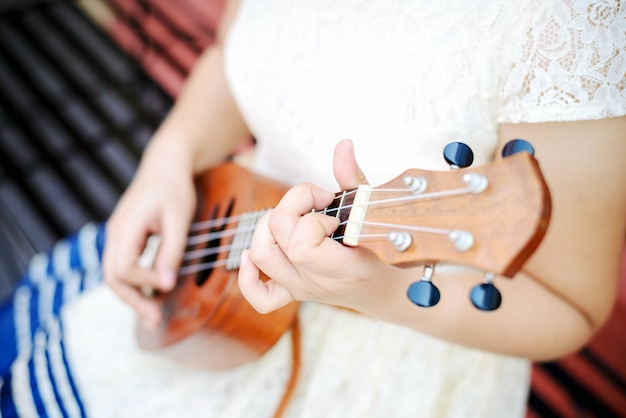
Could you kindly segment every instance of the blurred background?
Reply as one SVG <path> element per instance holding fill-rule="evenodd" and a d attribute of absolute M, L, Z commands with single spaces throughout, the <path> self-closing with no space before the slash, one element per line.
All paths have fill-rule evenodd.
<path fill-rule="evenodd" d="M 105 221 L 133 175 L 142 152 L 152 133 L 167 113 L 200 52 L 214 42 L 216 29 L 223 9 L 223 0 L 0 0 L 0 299 L 7 298 L 29 260 L 36 252 L 49 250 L 58 239 L 74 232 L 88 221 Z M 560 361 L 535 365 L 527 417 L 626 417 L 626 255 L 625 251 L 619 299 L 610 321 L 591 343 L 580 352 Z"/>

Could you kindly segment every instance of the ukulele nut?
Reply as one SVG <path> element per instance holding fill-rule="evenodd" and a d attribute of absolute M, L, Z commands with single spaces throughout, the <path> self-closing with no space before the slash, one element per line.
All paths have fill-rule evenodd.
<path fill-rule="evenodd" d="M 422 177 L 407 176 L 403 179 L 404 185 L 408 188 L 415 194 L 421 194 L 426 190 L 428 182 L 427 182 L 426 178 Z"/>
<path fill-rule="evenodd" d="M 411 246 L 412 242 L 412 238 L 411 234 L 405 231 L 400 232 L 391 232 L 388 234 L 388 238 L 398 252 L 403 252 L 407 250 Z"/>
<path fill-rule="evenodd" d="M 473 194 L 478 194 L 483 192 L 487 188 L 488 184 L 488 179 L 484 176 L 479 174 L 471 173 L 467 173 L 463 175 L 463 180 L 465 183 L 469 192 Z"/>
<path fill-rule="evenodd" d="M 460 252 L 465 252 L 469 250 L 473 247 L 474 243 L 474 236 L 470 232 L 461 230 L 453 230 L 449 232 L 448 236 L 451 241 L 456 249 Z"/>

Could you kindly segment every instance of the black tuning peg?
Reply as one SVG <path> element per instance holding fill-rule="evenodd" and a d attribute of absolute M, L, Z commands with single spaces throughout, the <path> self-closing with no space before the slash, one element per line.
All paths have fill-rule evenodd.
<path fill-rule="evenodd" d="M 493 273 L 486 273 L 484 282 L 471 289 L 470 298 L 474 306 L 478 309 L 484 311 L 492 311 L 498 309 L 501 304 L 502 299 L 500 291 L 493 285 L 494 276 Z"/>
<path fill-rule="evenodd" d="M 421 307 L 427 308 L 436 305 L 440 299 L 440 293 L 437 287 L 431 281 L 434 270 L 434 266 L 430 265 L 425 266 L 424 274 L 421 280 L 413 283 L 410 285 L 407 291 L 407 296 L 411 302 Z"/>
<path fill-rule="evenodd" d="M 535 151 L 531 144 L 524 140 L 520 139 L 515 139 L 510 141 L 503 147 L 502 152 L 502 157 L 507 157 L 516 154 L 520 152 L 526 152 L 533 156 Z"/>
<path fill-rule="evenodd" d="M 452 142 L 447 145 L 444 149 L 443 154 L 445 160 L 453 169 L 469 167 L 473 162 L 474 157 L 473 152 L 469 146 L 463 143 L 459 142 Z"/>

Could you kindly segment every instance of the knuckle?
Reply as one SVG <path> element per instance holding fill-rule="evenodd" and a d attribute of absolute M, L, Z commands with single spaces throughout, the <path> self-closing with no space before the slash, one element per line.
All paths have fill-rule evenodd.
<path fill-rule="evenodd" d="M 288 258 L 295 264 L 301 264 L 305 263 L 310 260 L 312 255 L 311 253 L 312 251 L 311 247 L 301 242 L 295 242 L 290 245 L 288 254 Z"/>
<path fill-rule="evenodd" d="M 305 182 L 295 185 L 293 188 L 294 193 L 300 194 L 301 193 L 308 193 L 312 186 L 311 183 Z"/>
<path fill-rule="evenodd" d="M 253 306 L 258 313 L 263 314 L 267 314 L 271 312 L 271 310 L 268 305 L 257 303 L 253 305 Z"/>
<path fill-rule="evenodd" d="M 124 278 L 128 275 L 126 269 L 119 267 L 114 267 L 105 274 L 105 280 L 109 285 L 116 286 L 121 284 L 124 282 Z"/>
<path fill-rule="evenodd" d="M 266 246 L 256 246 L 251 248 L 249 252 L 250 258 L 255 265 L 259 266 L 263 266 L 269 263 L 271 259 L 271 250 Z"/>
<path fill-rule="evenodd" d="M 267 215 L 268 219 L 267 224 L 270 231 L 275 231 L 278 229 L 282 228 L 284 223 L 284 219 L 282 211 L 279 209 L 275 209 Z"/>

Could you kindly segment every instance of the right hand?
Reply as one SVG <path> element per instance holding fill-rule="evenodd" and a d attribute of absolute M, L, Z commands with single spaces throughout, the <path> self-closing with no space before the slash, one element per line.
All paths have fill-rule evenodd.
<path fill-rule="evenodd" d="M 176 272 L 180 264 L 186 243 L 188 230 L 196 205 L 196 194 L 193 181 L 193 171 L 190 160 L 183 150 L 175 144 L 170 145 L 153 143 L 146 151 L 136 175 L 132 182 L 121 198 L 107 224 L 106 231 L 106 240 L 103 257 L 103 273 L 105 281 L 120 298 L 134 308 L 140 318 L 148 328 L 155 329 L 162 320 L 161 308 L 156 300 L 144 294 L 141 289 L 147 287 L 164 292 L 172 291 L 176 283 Z M 138 259 L 144 249 L 147 237 L 153 234 L 159 234 L 162 238 L 153 268 L 142 268 L 137 265 Z"/>

